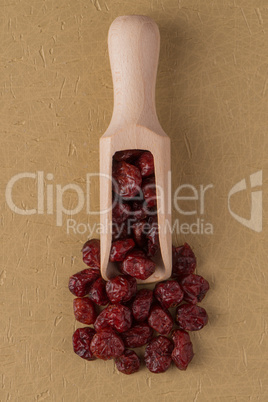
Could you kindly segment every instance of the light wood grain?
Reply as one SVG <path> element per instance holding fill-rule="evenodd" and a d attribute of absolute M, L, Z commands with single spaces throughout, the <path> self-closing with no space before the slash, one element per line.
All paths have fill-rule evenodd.
<path fill-rule="evenodd" d="M 159 238 L 160 242 L 161 256 L 157 261 L 157 267 L 155 273 L 146 280 L 139 282 L 144 283 L 155 282 L 166 279 L 171 275 L 172 256 L 171 221 L 170 189 L 168 185 L 170 168 L 170 139 L 163 130 L 158 120 L 155 107 L 155 85 L 159 53 L 160 39 L 159 29 L 154 21 L 148 17 L 142 16 L 120 16 L 112 23 L 109 31 L 108 40 L 109 53 L 114 87 L 114 109 L 110 124 L 100 141 L 100 220 L 103 230 L 101 234 L 101 272 L 104 279 L 108 279 L 116 275 L 118 271 L 114 264 L 109 262 L 109 256 L 111 244 L 111 234 L 110 225 L 112 221 L 112 183 L 110 179 L 112 174 L 112 159 L 115 152 L 126 149 L 142 149 L 150 151 L 154 156 L 158 206 Z"/>

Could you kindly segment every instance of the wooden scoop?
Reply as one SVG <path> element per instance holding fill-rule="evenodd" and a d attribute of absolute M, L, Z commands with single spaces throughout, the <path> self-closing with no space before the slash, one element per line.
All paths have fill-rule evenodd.
<path fill-rule="evenodd" d="M 161 256 L 155 261 L 157 265 L 155 272 L 147 279 L 138 283 L 149 283 L 164 280 L 170 277 L 172 266 L 171 204 L 170 175 L 170 140 L 160 125 L 157 117 L 155 105 L 155 88 L 160 42 L 160 36 L 157 24 L 150 17 L 133 15 L 117 17 L 110 26 L 108 37 L 109 54 L 114 88 L 114 108 L 112 118 L 109 127 L 100 139 L 100 188 L 101 258 L 101 273 L 104 279 L 108 280 L 120 273 L 115 265 L 109 261 L 109 256 L 112 238 L 111 230 L 112 216 L 112 160 L 115 152 L 128 149 L 138 149 L 150 151 L 154 157 L 158 218 Z"/>

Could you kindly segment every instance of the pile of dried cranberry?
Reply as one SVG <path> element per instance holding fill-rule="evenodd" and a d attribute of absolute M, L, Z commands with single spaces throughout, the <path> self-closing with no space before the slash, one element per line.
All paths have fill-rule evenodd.
<path fill-rule="evenodd" d="M 154 273 L 156 266 L 154 259 L 160 251 L 158 233 L 156 192 L 155 185 L 153 156 L 150 152 L 139 150 L 128 150 L 115 153 L 113 160 L 113 240 L 110 253 L 110 261 L 118 265 L 119 275 L 105 282 L 100 273 L 100 240 L 92 239 L 85 243 L 82 250 L 83 260 L 89 268 L 72 275 L 69 281 L 69 289 L 76 297 L 73 305 L 76 320 L 88 326 L 84 328 L 78 328 L 73 335 L 73 347 L 76 354 L 85 359 L 92 360 L 99 358 L 105 360 L 114 359 L 118 370 L 126 374 L 131 374 L 139 370 L 141 360 L 132 348 L 146 346 L 144 357 L 146 366 L 153 373 L 165 372 L 173 362 L 180 369 L 185 371 L 194 354 L 188 331 L 200 330 L 208 321 L 206 310 L 197 305 L 204 297 L 209 288 L 208 282 L 201 276 L 194 274 L 196 263 L 195 255 L 188 244 L 172 248 L 172 279 L 157 284 L 153 291 L 142 286 L 138 290 L 136 279 L 145 280 Z M 174 320 L 177 326 L 174 330 Z"/>
<path fill-rule="evenodd" d="M 127 150 L 115 153 L 113 160 L 113 199 L 112 222 L 112 236 L 113 242 L 110 257 L 110 261 L 117 264 L 119 272 L 129 275 L 141 280 L 147 279 L 155 272 L 156 266 L 154 260 L 159 252 L 159 243 L 158 230 L 156 189 L 154 171 L 154 161 L 153 156 L 149 151 L 135 150 Z"/>
<path fill-rule="evenodd" d="M 87 360 L 104 359 L 102 360 L 114 359 L 119 371 L 126 374 L 131 374 L 139 370 L 141 361 L 137 354 L 132 349 L 146 345 L 144 358 L 147 368 L 154 373 L 161 373 L 168 369 L 172 361 L 180 370 L 185 370 L 194 356 L 192 344 L 188 332 L 199 330 L 207 324 L 208 318 L 205 309 L 197 305 L 204 297 L 209 288 L 208 282 L 202 277 L 193 273 L 196 266 L 196 257 L 187 243 L 177 248 L 173 247 L 173 260 L 172 279 L 167 281 L 156 284 L 154 290 L 147 289 L 142 286 L 138 291 L 135 277 L 128 275 L 119 275 L 106 282 L 102 278 L 100 274 L 100 242 L 96 238 L 86 242 L 82 249 L 84 261 L 91 266 L 71 276 L 69 280 L 69 289 L 76 297 L 73 302 L 75 319 L 88 326 L 77 329 L 73 335 L 73 347 L 76 354 Z M 174 320 L 178 328 L 174 330 Z M 101 305 L 106 307 L 101 311 Z"/>

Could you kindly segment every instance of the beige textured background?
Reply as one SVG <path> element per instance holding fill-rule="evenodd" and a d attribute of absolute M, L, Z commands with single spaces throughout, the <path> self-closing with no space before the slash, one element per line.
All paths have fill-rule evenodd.
<path fill-rule="evenodd" d="M 42 0 L 1 0 L 0 67 L 1 146 L 0 151 L 1 180 L 0 187 L 1 246 L 0 283 L 1 316 L 0 389 L 1 401 L 182 401 L 268 401 L 267 248 L 267 186 L 268 66 L 268 2 L 257 0 L 188 0 L 139 0 L 135 1 L 89 0 L 56 1 Z M 5 201 L 5 189 L 10 178 L 17 173 L 41 171 L 54 174 L 54 179 L 45 182 L 54 186 L 75 183 L 85 190 L 87 173 L 98 171 L 98 140 L 107 127 L 112 113 L 113 93 L 106 41 L 109 25 L 119 14 L 149 14 L 159 25 L 161 36 L 161 48 L 157 86 L 157 108 L 161 124 L 172 140 L 173 187 L 189 182 L 194 186 L 214 184 L 207 194 L 204 215 L 182 216 L 174 212 L 173 218 L 179 218 L 181 222 L 195 222 L 198 216 L 213 224 L 214 235 L 174 235 L 174 243 L 179 244 L 186 240 L 191 244 L 198 258 L 198 272 L 211 282 L 211 290 L 202 304 L 209 313 L 210 321 L 206 328 L 192 336 L 196 356 L 185 373 L 173 367 L 163 375 L 154 375 L 145 369 L 130 377 L 118 373 L 112 361 L 85 362 L 72 352 L 71 336 L 76 326 L 72 311 L 72 297 L 67 288 L 68 278 L 73 273 L 84 268 L 79 251 L 88 234 L 66 233 L 66 216 L 61 228 L 56 226 L 56 213 L 24 216 L 12 212 Z M 263 231 L 258 233 L 243 226 L 229 214 L 227 204 L 228 191 L 244 177 L 249 185 L 249 175 L 263 169 Z M 21 180 L 13 189 L 14 200 L 20 208 L 35 208 L 37 200 L 36 180 Z M 243 217 L 250 218 L 250 189 L 233 197 L 232 209 Z M 85 208 L 73 218 L 79 223 L 98 223 L 98 216 L 88 216 Z M 74 207 L 77 201 L 73 191 L 64 196 L 65 207 Z M 98 210 L 98 181 L 92 187 L 92 206 Z"/>

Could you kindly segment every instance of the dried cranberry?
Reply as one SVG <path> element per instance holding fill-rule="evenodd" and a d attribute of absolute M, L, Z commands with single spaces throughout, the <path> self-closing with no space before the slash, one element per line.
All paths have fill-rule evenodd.
<path fill-rule="evenodd" d="M 115 363 L 117 368 L 119 372 L 129 375 L 134 373 L 138 371 L 140 367 L 140 360 L 136 353 L 134 351 L 130 350 L 125 350 L 123 354 L 119 357 L 115 359 Z"/>
<path fill-rule="evenodd" d="M 150 226 L 150 228 L 147 234 L 147 238 L 148 242 L 147 247 L 147 255 L 150 257 L 155 255 L 158 251 L 160 247 L 159 238 L 159 226 L 157 221 L 157 217 L 150 217 L 148 222 Z"/>
<path fill-rule="evenodd" d="M 94 327 L 97 332 L 111 327 L 108 322 L 107 317 L 107 312 L 106 308 L 104 309 L 103 309 L 97 317 L 94 323 Z"/>
<path fill-rule="evenodd" d="M 78 297 L 82 297 L 88 294 L 91 285 L 94 281 L 100 277 L 100 273 L 99 269 L 89 269 L 87 268 L 71 276 L 69 280 L 69 289 L 71 293 Z"/>
<path fill-rule="evenodd" d="M 89 298 L 85 297 L 86 298 L 78 298 L 74 299 L 73 303 L 74 315 L 76 320 L 87 325 L 93 324 L 95 322 L 97 315 L 94 304 Z"/>
<path fill-rule="evenodd" d="M 131 327 L 132 323 L 132 317 L 130 309 L 128 307 L 118 304 L 112 304 L 114 305 L 109 305 L 107 308 L 107 316 L 108 322 L 111 326 L 113 328 L 120 333 L 126 331 Z"/>
<path fill-rule="evenodd" d="M 123 223 L 129 217 L 131 213 L 131 209 L 130 205 L 122 202 L 117 202 L 114 206 L 112 210 L 112 220 L 114 223 L 119 224 Z"/>
<path fill-rule="evenodd" d="M 116 358 L 123 354 L 124 350 L 124 344 L 122 340 L 119 335 L 118 335 L 113 331 L 109 329 L 105 329 L 96 333 L 93 338 L 90 345 L 92 353 L 98 358 L 105 360 L 110 360 L 108 359 Z"/>
<path fill-rule="evenodd" d="M 145 151 L 133 149 L 135 150 L 125 150 L 116 152 L 113 157 L 115 161 L 127 161 L 131 162 L 138 158 L 139 156 Z"/>
<path fill-rule="evenodd" d="M 100 277 L 91 285 L 88 296 L 94 303 L 98 305 L 103 306 L 107 305 L 109 301 L 108 297 L 106 293 L 106 281 L 105 281 Z"/>
<path fill-rule="evenodd" d="M 142 178 L 143 177 L 152 176 L 150 175 L 154 174 L 154 160 L 153 156 L 151 152 L 145 151 L 147 152 L 142 153 L 136 161 L 135 164 L 140 170 Z"/>
<path fill-rule="evenodd" d="M 86 242 L 83 246 L 82 250 L 83 256 L 83 260 L 85 264 L 93 268 L 99 268 L 100 266 L 100 240 L 98 239 L 91 239 Z"/>
<path fill-rule="evenodd" d="M 178 307 L 177 306 L 176 315 L 176 321 L 179 327 L 187 331 L 194 331 L 202 329 L 207 323 L 208 321 L 208 317 L 205 309 L 196 305 L 188 304 L 184 304 Z"/>
<path fill-rule="evenodd" d="M 136 293 L 137 289 L 137 286 L 136 279 L 130 276 L 126 275 L 120 275 L 116 277 L 109 280 L 106 284 L 106 291 L 109 298 L 112 303 L 116 303 L 125 302 L 129 301 Z"/>
<path fill-rule="evenodd" d="M 145 247 L 147 243 L 147 241 L 145 232 L 146 226 L 149 224 L 145 221 L 138 221 L 133 224 L 132 227 L 134 239 L 136 243 L 139 247 Z"/>
<path fill-rule="evenodd" d="M 172 276 L 175 277 L 180 277 L 184 275 L 188 275 L 193 273 L 196 267 L 196 258 L 190 246 L 186 243 L 185 242 L 183 246 L 176 247 L 178 248 L 173 247 L 172 252 L 173 250 L 172 267 Z"/>
<path fill-rule="evenodd" d="M 151 259 L 147 258 L 145 254 L 140 250 L 133 250 L 128 253 L 126 257 L 122 263 L 121 268 L 122 272 L 131 276 L 135 277 L 135 278 L 144 280 L 151 276 L 154 272 L 156 267 L 156 265 Z"/>
<path fill-rule="evenodd" d="M 190 274 L 182 279 L 180 282 L 181 288 L 183 289 L 184 295 L 184 300 L 189 303 L 193 304 L 197 304 L 197 303 L 202 301 L 206 294 L 209 289 L 209 283 L 202 276 L 194 274 Z"/>
<path fill-rule="evenodd" d="M 177 345 L 183 344 L 189 342 L 190 338 L 189 333 L 183 330 L 179 329 L 175 329 L 172 331 L 171 338 L 174 344 L 174 346 L 179 346 Z"/>
<path fill-rule="evenodd" d="M 173 350 L 172 355 L 172 359 L 177 367 L 181 370 L 186 370 L 188 365 L 192 359 L 194 355 L 192 341 L 191 343 L 190 337 L 188 333 L 182 330 L 177 330 L 173 331 L 172 337 L 175 347 Z"/>
<path fill-rule="evenodd" d="M 171 355 L 173 348 L 173 342 L 169 339 L 163 336 L 154 337 L 146 347 L 144 359 L 145 359 L 145 363 L 147 367 L 151 372 L 156 373 L 162 373 L 166 371 L 170 366 L 172 360 Z"/>
<path fill-rule="evenodd" d="M 98 331 L 110 327 L 120 333 L 127 331 L 131 327 L 132 323 L 132 317 L 131 312 L 129 308 L 123 305 L 119 304 L 111 304 L 106 307 L 99 315 L 96 320 L 94 324 L 94 328 Z"/>
<path fill-rule="evenodd" d="M 153 329 L 146 323 L 141 323 L 134 326 L 127 331 L 121 334 L 123 340 L 126 347 L 133 348 L 140 347 L 145 345 L 152 339 L 153 333 Z"/>
<path fill-rule="evenodd" d="M 80 357 L 90 361 L 95 360 L 96 358 L 93 354 L 90 348 L 91 343 L 92 339 L 96 332 L 93 328 L 87 327 L 83 328 L 78 328 L 74 333 L 72 339 L 74 352 Z"/>
<path fill-rule="evenodd" d="M 170 280 L 172 281 L 167 281 L 159 283 L 155 286 L 154 293 L 154 295 L 164 308 L 169 308 L 178 306 L 181 301 L 182 301 L 183 297 L 183 292 L 181 289 L 180 285 L 174 280 Z"/>
<path fill-rule="evenodd" d="M 136 296 L 132 304 L 132 313 L 135 320 L 139 322 L 145 321 L 149 316 L 149 314 L 151 306 L 153 299 L 153 291 L 149 289 L 142 289 L 138 291 Z"/>
<path fill-rule="evenodd" d="M 173 325 L 173 319 L 169 311 L 163 308 L 157 304 L 156 304 L 151 307 L 151 308 L 148 320 L 149 325 L 160 334 L 163 335 L 168 335 L 172 329 Z"/>
<path fill-rule="evenodd" d="M 133 239 L 129 238 L 129 239 L 118 240 L 112 243 L 112 244 L 110 252 L 110 261 L 113 262 L 119 262 L 124 260 L 126 254 L 135 247 L 135 243 Z"/>
<path fill-rule="evenodd" d="M 131 198 L 139 193 L 142 180 L 141 175 L 139 169 L 135 166 L 122 161 L 116 164 L 113 169 L 113 180 L 114 178 L 113 186 L 113 190 L 119 195 L 124 198 Z"/>
<path fill-rule="evenodd" d="M 156 198 L 156 194 L 155 179 L 152 175 L 151 177 L 146 178 L 142 181 L 142 185 L 141 187 L 145 201 L 146 201 L 148 208 L 150 208 L 155 207 L 157 202 Z"/>

